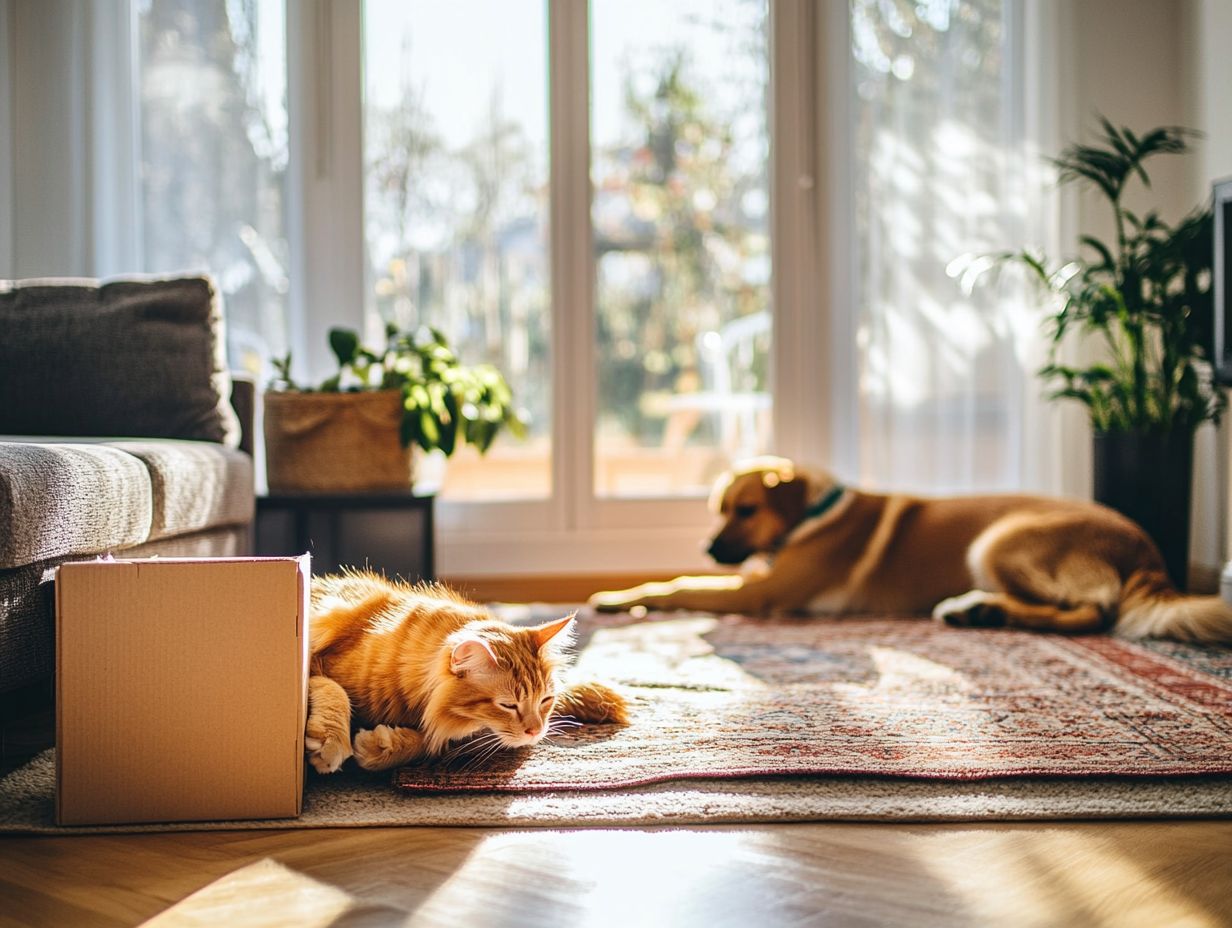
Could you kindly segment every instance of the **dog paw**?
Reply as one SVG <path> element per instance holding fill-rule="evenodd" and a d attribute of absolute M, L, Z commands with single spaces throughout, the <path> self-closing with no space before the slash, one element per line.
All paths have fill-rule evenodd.
<path fill-rule="evenodd" d="M 597 612 L 604 613 L 618 613 L 630 610 L 637 605 L 637 598 L 630 595 L 628 591 L 607 591 L 594 594 L 588 599 L 588 605 Z"/>
<path fill-rule="evenodd" d="M 934 619 L 955 627 L 987 628 L 1004 627 L 1007 623 L 1007 618 L 1003 609 L 992 601 L 990 595 L 982 591 L 974 590 L 965 594 L 947 599 L 937 604 L 932 613 Z"/>
<path fill-rule="evenodd" d="M 309 762 L 318 773 L 325 774 L 336 772 L 345 760 L 352 755 L 350 742 L 334 734 L 322 736 L 306 735 L 304 741 L 305 753 Z"/>

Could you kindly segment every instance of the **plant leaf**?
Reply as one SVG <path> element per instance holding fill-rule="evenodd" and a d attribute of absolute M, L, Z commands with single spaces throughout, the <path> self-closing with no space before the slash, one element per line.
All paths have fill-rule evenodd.
<path fill-rule="evenodd" d="M 329 344 L 341 368 L 355 361 L 359 348 L 359 339 L 356 331 L 339 327 L 330 328 L 328 335 Z"/>

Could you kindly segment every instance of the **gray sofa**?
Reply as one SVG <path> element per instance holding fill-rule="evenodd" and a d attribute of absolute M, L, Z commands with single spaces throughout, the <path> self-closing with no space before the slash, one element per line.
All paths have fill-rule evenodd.
<path fill-rule="evenodd" d="M 254 394 L 252 383 L 230 377 L 223 356 L 222 310 L 215 285 L 206 276 L 154 279 L 0 281 L 0 700 L 47 684 L 53 671 L 54 649 L 51 579 L 58 563 L 97 556 L 228 556 L 250 554 L 254 501 L 251 443 Z"/>

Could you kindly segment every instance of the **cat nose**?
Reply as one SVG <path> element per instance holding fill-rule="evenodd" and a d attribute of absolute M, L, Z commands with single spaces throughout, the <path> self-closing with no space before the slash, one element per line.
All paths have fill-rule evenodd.
<path fill-rule="evenodd" d="M 525 730 L 525 734 L 532 737 L 538 735 L 540 731 L 540 727 L 536 726 L 537 727 L 527 727 Z"/>

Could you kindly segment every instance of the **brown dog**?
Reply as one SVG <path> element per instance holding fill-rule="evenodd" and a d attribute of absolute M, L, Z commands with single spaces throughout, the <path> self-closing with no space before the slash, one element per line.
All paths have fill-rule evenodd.
<path fill-rule="evenodd" d="M 1162 637 L 1205 642 L 1232 642 L 1232 609 L 1219 598 L 1180 595 L 1169 582 L 1159 551 L 1139 526 L 1116 512 L 1093 503 L 1013 495 L 932 498 L 864 493 L 841 485 L 826 473 L 804 470 L 783 458 L 757 458 L 718 482 L 710 504 L 724 522 L 708 553 L 720 564 L 739 564 L 757 552 L 773 556 L 769 568 L 750 576 L 681 577 L 673 581 L 594 595 L 590 605 L 607 612 L 641 607 L 742 613 L 811 612 L 928 613 L 953 625 L 985 627 L 1007 625 L 1044 631 L 1093 632 L 1113 626 L 1129 637 Z"/>

